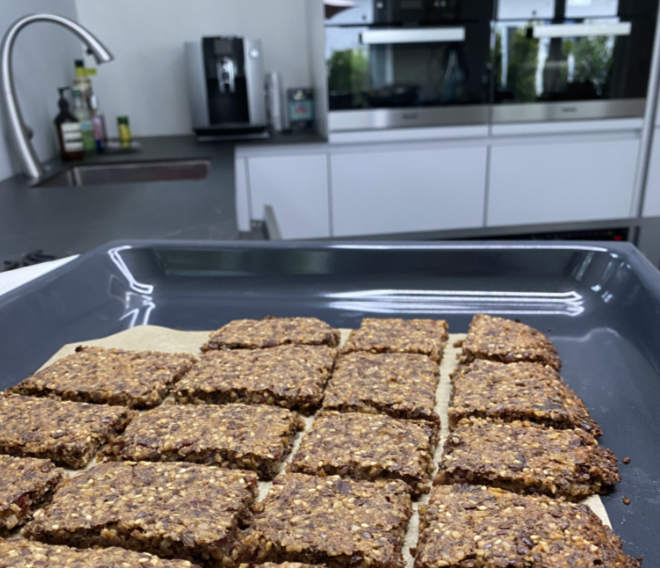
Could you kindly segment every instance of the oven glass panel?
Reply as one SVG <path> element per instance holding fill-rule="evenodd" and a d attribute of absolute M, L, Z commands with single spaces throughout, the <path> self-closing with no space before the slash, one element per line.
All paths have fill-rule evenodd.
<path fill-rule="evenodd" d="M 480 24 L 471 24 L 440 28 L 403 28 L 392 30 L 387 28 L 347 27 L 326 28 L 326 60 L 328 76 L 330 110 L 437 106 L 487 103 L 489 84 L 488 70 L 489 58 L 489 23 Z"/>
<path fill-rule="evenodd" d="M 654 25 L 648 20 L 623 21 L 617 18 L 599 18 L 597 19 L 567 20 L 559 24 L 551 21 L 517 22 L 500 22 L 495 24 L 495 38 L 492 59 L 495 103 L 517 103 L 567 101 L 584 101 L 635 98 L 643 98 L 646 93 L 653 41 Z"/>

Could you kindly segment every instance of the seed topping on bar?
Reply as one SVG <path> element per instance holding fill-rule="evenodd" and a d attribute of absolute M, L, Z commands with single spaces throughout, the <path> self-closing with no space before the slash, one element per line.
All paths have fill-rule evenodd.
<path fill-rule="evenodd" d="M 427 355 L 436 362 L 440 362 L 448 337 L 448 326 L 446 321 L 429 319 L 364 318 L 359 329 L 352 331 L 343 350 L 344 352 L 365 351 L 376 353 L 415 353 Z"/>
<path fill-rule="evenodd" d="M 21 539 L 14 540 L 0 540 L 0 568 L 134 568 L 195 568 L 193 564 L 185 560 L 166 560 L 150 554 L 131 551 L 115 547 L 99 549 L 86 549 L 82 550 L 60 545 L 52 545 Z"/>
<path fill-rule="evenodd" d="M 262 479 L 272 479 L 279 471 L 281 462 L 289 452 L 296 432 L 302 429 L 304 423 L 296 414 L 286 409 L 273 406 L 236 404 L 218 405 L 166 405 L 142 413 L 133 420 L 122 436 L 105 449 L 107 454 L 123 459 L 139 461 L 185 461 L 229 467 L 256 470 Z"/>
<path fill-rule="evenodd" d="M 420 536 L 414 568 L 460 568 L 519 567 L 528 566 L 590 568 L 597 566 L 612 568 L 638 568 L 642 562 L 622 553 L 620 539 L 586 506 L 541 496 L 520 495 L 499 489 L 464 485 L 436 486 L 432 491 L 429 505 L 420 507 Z"/>
<path fill-rule="evenodd" d="M 73 478 L 56 492 L 50 505 L 38 511 L 25 529 L 27 536 L 53 544 L 69 544 L 77 547 L 104 546 L 117 546 L 142 552 L 148 552 L 168 558 L 181 558 L 193 561 L 210 560 L 226 563 L 234 546 L 239 524 L 244 517 L 256 494 L 257 477 L 255 473 L 191 464 L 132 462 L 108 462 L 94 466 Z"/>
<path fill-rule="evenodd" d="M 566 430 L 556 429 L 525 421 L 515 421 L 508 423 L 471 417 L 460 420 L 450 432 L 445 445 L 445 451 L 435 483 L 465 483 L 491 485 L 521 493 L 541 493 L 553 496 L 563 496 L 572 500 L 579 500 L 595 493 L 608 493 L 620 479 L 617 470 L 617 459 L 611 451 L 600 446 L 594 437 L 581 429 Z"/>
<path fill-rule="evenodd" d="M 79 346 L 74 353 L 59 360 L 25 379 L 13 388 L 14 392 L 28 395 L 51 396 L 67 400 L 122 405 L 137 408 L 148 408 L 160 404 L 171 388 L 190 368 L 195 361 L 193 355 L 155 352 L 151 351 L 134 351 L 88 346 Z"/>
<path fill-rule="evenodd" d="M 350 566 L 358 568 L 402 568 L 404 564 L 402 550 L 407 523 L 412 511 L 411 501 L 406 484 L 398 480 L 372 482 L 348 480 L 335 476 L 317 477 L 294 473 L 289 473 L 274 480 L 272 489 L 264 500 L 256 505 L 254 518 L 237 554 L 243 562 L 301 562 L 334 566 Z"/>
<path fill-rule="evenodd" d="M 433 450 L 437 441 L 438 425 L 429 422 L 395 419 L 386 415 L 354 413 L 324 412 L 316 417 L 311 429 L 306 432 L 290 466 L 290 471 L 319 475 L 338 475 L 360 480 L 372 480 L 387 478 L 400 479 L 409 484 L 415 496 L 430 491 L 433 468 Z"/>
<path fill-rule="evenodd" d="M 324 390 L 334 363 L 336 349 L 324 346 L 283 345 L 266 349 L 209 351 L 201 357 L 199 362 L 177 386 L 176 397 L 179 402 L 212 403 L 244 402 L 254 404 L 273 404 L 310 413 L 320 405 Z"/>
<path fill-rule="evenodd" d="M 134 413 L 125 407 L 90 404 L 3 393 L 0 396 L 0 452 L 18 456 L 30 456 L 50 459 L 57 464 L 74 468 L 82 468 L 91 460 L 100 446 L 122 431 Z"/>
<path fill-rule="evenodd" d="M 517 419 L 524 419 L 549 425 L 558 428 L 581 428 L 597 437 L 603 434 L 599 425 L 591 419 L 583 402 L 563 380 L 555 369 L 543 364 L 522 362 L 508 364 L 484 360 L 476 360 L 469 364 L 458 368 L 452 376 L 453 390 L 448 411 L 450 424 L 455 424 L 462 418 L 469 416 L 500 418 L 506 421 Z"/>
<path fill-rule="evenodd" d="M 543 363 L 559 370 L 561 366 L 561 362 L 555 346 L 543 333 L 527 325 L 507 319 L 483 314 L 478 314 L 473 317 L 466 337 L 462 345 L 461 362 L 470 362 L 476 359 L 486 359 L 508 363 L 524 361 Z"/>
<path fill-rule="evenodd" d="M 208 342 L 202 347 L 202 351 L 217 349 L 250 348 L 264 348 L 287 344 L 310 345 L 324 345 L 335 347 L 339 344 L 340 332 L 318 318 L 310 317 L 267 317 L 261 320 L 249 319 L 240 319 L 234 320 L 210 334 Z"/>
<path fill-rule="evenodd" d="M 382 412 L 398 418 L 420 418 L 438 422 L 439 418 L 434 411 L 436 390 L 439 379 L 439 366 L 426 355 L 402 353 L 381 353 L 355 352 L 339 356 L 332 376 L 328 384 L 323 402 L 323 408 L 346 411 L 375 412 Z"/>
<path fill-rule="evenodd" d="M 61 472 L 49 460 L 32 458 L 21 458 L 10 456 L 0 455 L 0 534 L 4 534 L 21 525 L 29 518 L 33 511 L 49 499 L 54 489 L 61 480 Z"/>

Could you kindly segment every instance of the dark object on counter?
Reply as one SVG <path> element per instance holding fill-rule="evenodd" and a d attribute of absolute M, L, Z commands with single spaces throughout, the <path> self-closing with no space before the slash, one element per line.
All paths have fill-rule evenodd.
<path fill-rule="evenodd" d="M 57 259 L 59 257 L 42 252 L 42 249 L 38 249 L 27 253 L 20 259 L 16 260 L 4 260 L 4 266 L 0 271 L 5 271 L 49 261 Z"/>
<path fill-rule="evenodd" d="M 65 161 L 82 159 L 84 155 L 82 140 L 82 135 L 79 122 L 75 116 L 71 113 L 68 101 L 65 96 L 65 92 L 71 88 L 68 87 L 58 87 L 59 95 L 58 104 L 60 111 L 54 120 L 59 144 L 61 158 Z"/>
<path fill-rule="evenodd" d="M 287 90 L 288 116 L 290 128 L 295 131 L 306 130 L 313 128 L 315 115 L 314 106 L 314 93 L 313 89 L 298 88 Z"/>

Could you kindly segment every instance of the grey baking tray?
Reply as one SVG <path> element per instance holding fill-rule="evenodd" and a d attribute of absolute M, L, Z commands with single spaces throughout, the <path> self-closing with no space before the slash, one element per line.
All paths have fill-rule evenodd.
<path fill-rule="evenodd" d="M 130 327 L 147 323 L 189 330 L 215 328 L 233 318 L 272 315 L 315 315 L 338 327 L 357 327 L 363 315 L 447 318 L 453 332 L 464 332 L 473 313 L 482 312 L 517 318 L 546 332 L 558 346 L 564 365 L 562 373 L 604 428 L 603 444 L 613 449 L 619 457 L 630 456 L 631 464 L 620 466 L 623 480 L 615 493 L 603 499 L 616 532 L 622 536 L 627 553 L 645 557 L 645 567 L 660 567 L 660 309 L 660 274 L 632 245 L 589 243 L 336 243 L 207 243 L 179 242 L 113 243 L 95 250 L 29 284 L 0 297 L 0 388 L 10 387 L 39 366 L 63 344 L 111 334 Z M 621 503 L 624 495 L 631 499 L 629 507 Z"/>

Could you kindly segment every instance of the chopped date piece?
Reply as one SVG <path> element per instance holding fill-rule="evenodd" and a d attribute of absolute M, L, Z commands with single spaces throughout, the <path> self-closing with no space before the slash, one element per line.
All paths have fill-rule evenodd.
<path fill-rule="evenodd" d="M 480 314 L 473 316 L 466 338 L 463 340 L 461 362 L 470 362 L 476 359 L 485 359 L 509 363 L 522 361 L 543 363 L 559 370 L 561 366 L 561 362 L 555 346 L 546 336 L 539 331 L 524 324 L 503 318 Z"/>
<path fill-rule="evenodd" d="M 448 340 L 448 326 L 446 321 L 429 319 L 364 318 L 359 329 L 352 331 L 343 350 L 345 352 L 366 351 L 374 353 L 416 353 L 426 355 L 438 363 L 441 361 L 444 349 Z"/>
<path fill-rule="evenodd" d="M 324 345 L 335 347 L 339 344 L 340 332 L 326 323 L 314 317 L 267 317 L 261 320 L 249 319 L 242 319 L 234 320 L 210 334 L 208 342 L 202 347 L 202 351 L 217 349 L 250 348 L 264 348 L 287 344 L 310 345 Z"/>
<path fill-rule="evenodd" d="M 134 412 L 121 406 L 111 406 L 65 401 L 3 393 L 0 397 L 0 452 L 18 456 L 27 456 L 47 458 L 59 465 L 75 468 L 81 468 L 87 465 L 102 444 L 107 442 L 122 431 L 132 416 Z"/>
<path fill-rule="evenodd" d="M 415 561 L 415 568 L 478 568 L 542 566 L 549 567 L 592 568 L 596 566 L 611 568 L 638 568 L 642 562 L 623 553 L 620 539 L 586 506 L 544 496 L 529 496 L 512 493 L 501 489 L 466 485 L 434 486 L 428 506 L 420 506 L 420 534 Z"/>
<path fill-rule="evenodd" d="M 551 428 L 525 421 L 514 421 L 509 423 L 472 417 L 461 420 L 451 429 L 445 445 L 445 450 L 435 483 L 465 483 L 491 485 L 522 493 L 541 493 L 553 496 L 562 496 L 572 500 L 579 500 L 593 494 L 609 492 L 620 479 L 617 470 L 617 459 L 611 451 L 599 446 L 595 438 L 581 429 L 568 430 Z"/>
<path fill-rule="evenodd" d="M 87 346 L 79 346 L 74 353 L 59 360 L 25 379 L 13 388 L 14 392 L 28 395 L 47 396 L 76 401 L 122 405 L 134 408 L 148 408 L 160 404 L 175 383 L 189 370 L 196 359 L 191 355 L 145 351 L 134 351 Z"/>

